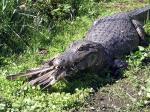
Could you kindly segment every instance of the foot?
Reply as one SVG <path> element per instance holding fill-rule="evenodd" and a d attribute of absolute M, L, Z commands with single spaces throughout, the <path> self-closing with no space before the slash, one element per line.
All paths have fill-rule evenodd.
<path fill-rule="evenodd" d="M 119 76 L 121 72 L 121 70 L 123 70 L 127 68 L 128 67 L 128 63 L 120 59 L 115 59 L 113 64 L 112 67 L 112 72 L 115 76 Z"/>
<path fill-rule="evenodd" d="M 149 46 L 149 42 L 145 40 L 140 40 L 140 45 L 145 47 Z"/>

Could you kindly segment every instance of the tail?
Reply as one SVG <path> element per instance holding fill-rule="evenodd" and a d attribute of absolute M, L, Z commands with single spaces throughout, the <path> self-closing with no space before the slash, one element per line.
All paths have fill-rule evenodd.
<path fill-rule="evenodd" d="M 148 5 L 143 8 L 137 9 L 129 12 L 129 15 L 134 19 L 139 21 L 144 24 L 146 21 L 147 20 L 149 20 L 150 18 L 150 5 Z"/>
<path fill-rule="evenodd" d="M 54 59 L 50 61 L 46 64 L 46 66 L 43 66 L 39 68 L 37 68 L 33 70 L 29 70 L 28 72 L 24 73 L 19 73 L 14 75 L 10 75 L 6 77 L 9 80 L 16 80 L 17 78 L 21 78 L 23 77 L 28 79 L 29 80 L 29 84 L 32 85 L 39 85 L 43 87 L 44 88 L 48 87 L 48 86 L 52 85 L 65 76 L 66 74 L 65 70 L 63 68 L 59 68 L 59 67 L 54 65 L 53 62 Z M 47 66 L 48 64 L 50 66 Z"/>

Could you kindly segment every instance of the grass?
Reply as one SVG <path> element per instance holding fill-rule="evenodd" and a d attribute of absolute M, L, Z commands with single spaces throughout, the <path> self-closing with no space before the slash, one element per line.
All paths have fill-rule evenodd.
<path fill-rule="evenodd" d="M 8 75 L 17 73 L 32 68 L 39 66 L 43 62 L 64 51 L 66 48 L 72 41 L 80 39 L 84 36 L 92 24 L 95 19 L 103 16 L 107 16 L 117 12 L 130 10 L 139 7 L 144 6 L 147 2 L 142 3 L 135 1 L 123 0 L 116 0 L 108 3 L 102 2 L 95 4 L 86 4 L 90 6 L 88 13 L 80 16 L 73 21 L 63 21 L 57 24 L 57 28 L 50 33 L 47 29 L 43 28 L 44 29 L 39 31 L 35 30 L 33 37 L 30 43 L 32 47 L 28 48 L 24 53 L 18 55 L 16 54 L 6 57 L 1 56 L 0 59 L 0 110 L 2 112 L 27 112 L 25 111 L 34 112 L 42 111 L 47 112 L 51 111 L 53 112 L 64 111 L 75 110 L 79 108 L 85 108 L 84 105 L 90 95 L 95 91 L 93 89 L 100 91 L 97 93 L 102 94 L 101 90 L 102 91 L 109 91 L 105 93 L 114 93 L 107 98 L 118 96 L 116 99 L 122 100 L 126 99 L 131 102 L 127 108 L 119 108 L 123 111 L 135 111 L 142 108 L 146 109 L 145 102 L 148 102 L 150 97 L 149 94 L 150 93 L 149 88 L 150 88 L 148 78 L 149 78 L 148 73 L 149 75 L 150 67 L 147 65 L 143 65 L 142 62 L 143 59 L 150 57 L 149 51 L 150 47 L 144 48 L 140 47 L 140 50 L 129 55 L 126 59 L 129 63 L 129 67 L 128 70 L 124 70 L 123 77 L 127 77 L 127 80 L 118 80 L 119 83 L 117 83 L 115 78 L 108 73 L 105 74 L 101 73 L 99 77 L 97 74 L 91 73 L 81 73 L 71 79 L 74 79 L 69 82 L 61 81 L 48 90 L 42 90 L 38 87 L 32 87 L 28 85 L 22 80 L 13 81 L 9 81 L 4 78 Z M 130 82 L 132 86 L 128 88 L 133 87 L 136 91 L 134 92 L 141 92 L 141 98 L 135 102 L 130 99 L 128 100 L 129 96 L 126 91 L 119 93 L 120 89 L 118 89 L 121 84 L 125 85 Z M 38 48 L 45 48 L 48 50 L 48 54 L 44 55 L 38 55 Z M 150 32 L 149 22 L 146 27 L 147 32 Z M 143 82 L 147 81 L 147 85 Z M 121 104 L 126 104 L 125 102 Z"/>

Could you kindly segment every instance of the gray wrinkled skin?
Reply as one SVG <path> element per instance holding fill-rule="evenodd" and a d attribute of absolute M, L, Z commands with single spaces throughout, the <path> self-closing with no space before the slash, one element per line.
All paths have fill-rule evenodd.
<path fill-rule="evenodd" d="M 18 77 L 24 77 L 31 78 L 30 82 L 28 82 L 32 85 L 36 85 L 35 84 L 41 85 L 45 88 L 55 83 L 59 80 L 67 76 L 71 76 L 72 74 L 82 70 L 94 68 L 102 69 L 105 66 L 110 66 L 123 67 L 125 64 L 118 58 L 120 58 L 126 54 L 137 48 L 138 45 L 141 40 L 144 40 L 144 33 L 143 24 L 147 17 L 149 17 L 150 6 L 147 6 L 147 7 L 139 9 L 125 13 L 121 13 L 117 14 L 107 17 L 101 19 L 95 22 L 94 23 L 92 27 L 87 33 L 84 39 L 82 40 L 77 41 L 70 45 L 70 46 L 64 53 L 57 57 L 49 61 L 41 67 L 37 69 L 29 71 L 28 73 L 12 75 L 13 76 L 8 76 L 7 79 L 15 79 Z M 117 65 L 112 65 L 115 64 Z"/>
<path fill-rule="evenodd" d="M 139 44 L 139 36 L 135 28 L 135 27 L 131 21 L 131 17 L 126 13 L 121 13 L 102 19 L 99 21 L 90 29 L 85 38 L 85 40 L 90 40 L 88 41 L 96 42 L 100 44 L 104 47 L 106 51 L 111 57 L 116 58 L 120 57 L 127 53 L 128 53 L 136 48 Z"/>
<path fill-rule="evenodd" d="M 57 66 L 61 65 L 63 67 L 71 68 L 75 70 L 76 69 L 77 71 L 86 69 L 87 68 L 94 67 L 94 66 L 96 67 L 97 66 L 101 68 L 104 64 L 105 63 L 107 62 L 108 58 L 108 57 L 102 45 L 101 44 L 86 40 L 79 40 L 81 41 L 77 41 L 70 45 L 70 46 L 66 51 L 65 53 L 61 55 L 57 58 L 54 61 L 55 66 Z"/>

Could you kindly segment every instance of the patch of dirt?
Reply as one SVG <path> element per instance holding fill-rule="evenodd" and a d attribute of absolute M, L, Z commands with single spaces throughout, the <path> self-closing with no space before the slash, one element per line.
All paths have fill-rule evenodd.
<path fill-rule="evenodd" d="M 132 80 L 128 78 L 124 78 L 124 79 L 116 81 L 117 82 L 112 85 L 107 85 L 104 87 L 100 88 L 98 92 L 97 92 L 89 99 L 88 103 L 87 103 L 82 107 L 83 108 L 77 111 L 81 112 L 79 111 L 86 112 L 148 112 L 149 110 L 149 108 L 140 106 L 141 102 L 141 100 L 142 102 L 144 97 L 144 93 L 142 90 L 139 86 L 140 85 L 136 85 L 136 81 L 135 83 L 131 81 Z M 141 84 L 140 81 L 144 81 L 140 79 L 138 83 Z M 146 78 L 145 76 L 144 78 Z"/>
<path fill-rule="evenodd" d="M 107 85 L 107 86 L 100 89 L 92 98 L 92 102 L 89 103 L 84 110 L 84 111 L 93 112 L 97 111 L 98 112 L 113 112 L 115 111 L 126 110 L 128 107 L 129 109 L 132 104 L 133 106 L 135 102 L 141 98 L 141 97 L 138 90 L 132 84 L 127 81 L 127 79 L 123 79 L 116 82 L 115 84 L 111 85 Z"/>

